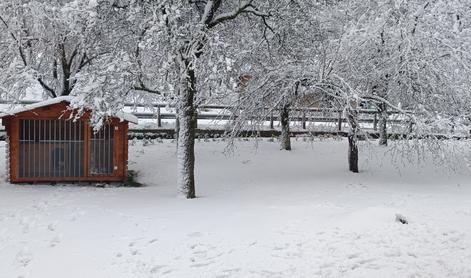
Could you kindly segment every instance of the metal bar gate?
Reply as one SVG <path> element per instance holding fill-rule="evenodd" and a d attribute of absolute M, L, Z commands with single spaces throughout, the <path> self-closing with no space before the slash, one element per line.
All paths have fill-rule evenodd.
<path fill-rule="evenodd" d="M 84 139 L 85 135 L 83 123 L 81 121 L 51 120 L 20 120 L 19 172 L 20 178 L 55 178 L 84 177 Z"/>
<path fill-rule="evenodd" d="M 105 124 L 99 131 L 92 134 L 90 149 L 90 174 L 94 176 L 112 176 L 114 168 L 113 157 L 113 151 L 114 147 L 113 145 L 114 131 L 113 126 L 109 124 Z"/>
<path fill-rule="evenodd" d="M 30 179 L 37 178 L 57 179 L 66 178 L 76 178 L 85 177 L 89 174 L 93 176 L 112 176 L 114 169 L 114 127 L 110 124 L 105 124 L 101 130 L 97 132 L 90 131 L 91 135 L 89 149 L 89 173 L 85 173 L 85 168 L 84 161 L 86 156 L 85 151 L 86 137 L 85 126 L 82 121 L 52 120 L 20 120 L 19 172 L 20 178 Z"/>

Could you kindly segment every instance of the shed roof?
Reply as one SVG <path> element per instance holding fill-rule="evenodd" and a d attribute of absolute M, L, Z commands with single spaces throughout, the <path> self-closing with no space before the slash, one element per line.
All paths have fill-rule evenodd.
<path fill-rule="evenodd" d="M 71 96 L 63 96 L 59 97 L 53 98 L 47 100 L 15 108 L 7 112 L 0 113 L 0 118 L 15 115 L 23 112 L 30 111 L 35 109 L 52 105 L 64 102 L 70 103 L 74 98 Z M 138 118 L 132 114 L 123 112 L 124 111 L 117 111 L 113 116 L 132 123 L 138 124 Z"/>

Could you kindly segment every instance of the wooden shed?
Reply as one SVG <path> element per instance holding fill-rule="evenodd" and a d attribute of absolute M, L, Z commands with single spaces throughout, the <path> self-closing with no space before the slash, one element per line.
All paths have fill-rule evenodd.
<path fill-rule="evenodd" d="M 7 133 L 8 151 L 7 160 L 9 167 L 8 171 L 10 183 L 70 182 L 117 182 L 125 180 L 127 176 L 128 142 L 128 122 L 137 123 L 137 118 L 131 114 L 119 113 L 107 119 L 100 131 L 94 132 L 90 124 L 90 110 L 86 111 L 79 119 L 73 120 L 70 116 L 73 111 L 67 109 L 72 97 L 59 97 L 13 110 L 9 113 L 0 114 L 2 121 Z"/>

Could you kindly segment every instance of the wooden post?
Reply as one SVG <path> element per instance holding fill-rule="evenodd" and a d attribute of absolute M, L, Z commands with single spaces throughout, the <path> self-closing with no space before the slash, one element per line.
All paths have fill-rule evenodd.
<path fill-rule="evenodd" d="M 374 131 L 377 131 L 377 126 L 378 122 L 377 118 L 377 114 L 375 112 L 374 116 L 374 120 L 373 124 L 374 126 L 373 127 Z"/>
<path fill-rule="evenodd" d="M 342 111 L 339 111 L 338 124 L 338 130 L 339 132 L 342 131 Z"/>
<path fill-rule="evenodd" d="M 160 107 L 157 107 L 157 125 L 159 128 L 162 127 L 161 116 L 161 111 Z"/>
<path fill-rule="evenodd" d="M 10 181 L 16 181 L 19 177 L 19 151 L 20 129 L 20 120 L 17 118 L 13 118 L 8 121 L 10 131 L 9 145 L 10 171 Z"/>
<path fill-rule="evenodd" d="M 274 121 L 273 112 L 271 112 L 270 119 L 270 129 L 272 129 L 273 131 L 274 127 Z"/>
<path fill-rule="evenodd" d="M 303 111 L 302 118 L 302 127 L 305 131 L 306 129 L 306 113 L 307 112 Z"/>

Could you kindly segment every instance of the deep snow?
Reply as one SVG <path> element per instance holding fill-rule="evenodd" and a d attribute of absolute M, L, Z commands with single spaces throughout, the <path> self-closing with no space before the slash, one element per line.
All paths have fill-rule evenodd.
<path fill-rule="evenodd" d="M 130 168 L 140 172 L 140 181 L 148 186 L 140 188 L 99 188 L 88 186 L 13 185 L 5 183 L 0 185 L 0 278 L 33 277 L 248 277 L 471 277 L 471 175 L 468 171 L 446 172 L 429 165 L 422 167 L 392 165 L 387 156 L 383 156 L 385 149 L 374 146 L 371 156 L 361 148 L 360 161 L 361 174 L 351 174 L 346 169 L 346 141 L 330 140 L 316 142 L 293 142 L 293 152 L 279 151 L 278 143 L 262 141 L 256 150 L 253 142 L 240 142 L 234 156 L 227 157 L 222 153 L 224 142 L 197 142 L 197 200 L 176 199 L 176 163 L 175 145 L 169 141 L 148 146 L 130 146 Z M 406 225 L 395 222 L 396 214 L 404 215 L 410 223 Z M 0 148 L 0 169 L 4 169 L 4 144 Z"/>

